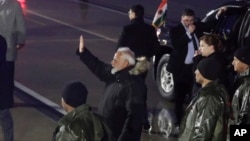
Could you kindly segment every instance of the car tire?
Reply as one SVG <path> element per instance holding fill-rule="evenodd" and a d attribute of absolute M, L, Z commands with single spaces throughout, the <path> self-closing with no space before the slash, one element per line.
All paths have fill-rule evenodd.
<path fill-rule="evenodd" d="M 169 61 L 170 55 L 168 54 L 166 54 L 162 56 L 158 64 L 157 68 L 156 77 L 156 81 L 158 89 L 162 97 L 168 100 L 173 100 L 174 98 L 174 84 L 173 77 L 172 73 L 171 73 L 167 71 L 167 66 Z"/>

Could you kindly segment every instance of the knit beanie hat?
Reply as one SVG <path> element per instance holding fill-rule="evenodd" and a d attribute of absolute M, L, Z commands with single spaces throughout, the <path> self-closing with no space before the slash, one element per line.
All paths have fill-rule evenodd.
<path fill-rule="evenodd" d="M 7 60 L 6 59 L 6 57 L 7 45 L 6 41 L 4 37 L 0 35 L 0 62 Z"/>
<path fill-rule="evenodd" d="M 197 68 L 203 77 L 209 80 L 216 80 L 221 72 L 222 72 L 222 68 L 221 64 L 219 64 L 217 60 L 209 58 L 205 58 L 203 59 L 198 63 Z"/>
<path fill-rule="evenodd" d="M 78 81 L 73 81 L 75 82 L 71 82 L 66 85 L 63 91 L 62 96 L 62 97 L 65 102 L 66 103 L 71 106 L 76 108 L 77 107 L 81 105 L 86 103 L 88 91 L 86 87 L 80 82 Z"/>
<path fill-rule="evenodd" d="M 250 65 L 250 47 L 243 47 L 239 48 L 235 51 L 234 56 L 242 62 L 248 65 Z"/>

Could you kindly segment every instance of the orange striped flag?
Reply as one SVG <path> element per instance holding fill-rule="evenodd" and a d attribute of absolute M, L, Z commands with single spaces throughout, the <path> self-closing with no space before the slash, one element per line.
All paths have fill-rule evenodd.
<path fill-rule="evenodd" d="M 162 1 L 159 6 L 155 14 L 152 24 L 155 28 L 159 28 L 160 27 L 164 24 L 167 12 L 167 0 L 162 0 Z"/>

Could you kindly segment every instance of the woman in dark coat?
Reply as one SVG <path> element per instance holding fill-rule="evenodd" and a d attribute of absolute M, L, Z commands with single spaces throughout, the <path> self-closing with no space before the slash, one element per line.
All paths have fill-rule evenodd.
<path fill-rule="evenodd" d="M 197 67 L 197 65 L 202 59 L 206 58 L 210 58 L 214 59 L 218 61 L 222 68 L 222 72 L 221 72 L 219 77 L 219 81 L 226 86 L 227 86 L 226 81 L 226 73 L 225 73 L 227 70 L 227 63 L 223 53 L 223 46 L 222 42 L 218 36 L 214 34 L 206 34 L 208 35 L 203 35 L 200 39 L 200 46 L 198 51 L 196 51 L 195 55 L 194 59 L 193 57 L 194 67 L 193 65 L 194 71 Z M 193 89 L 193 95 L 200 87 L 201 86 L 197 83 L 195 83 Z"/>

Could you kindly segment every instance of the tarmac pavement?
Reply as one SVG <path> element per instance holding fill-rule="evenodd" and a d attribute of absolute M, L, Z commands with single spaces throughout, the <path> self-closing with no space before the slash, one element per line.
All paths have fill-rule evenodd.
<path fill-rule="evenodd" d="M 42 114 L 35 109 L 31 107 L 21 106 L 17 106 L 11 110 L 13 117 L 15 128 L 14 126 L 15 134 L 15 140 L 13 141 L 51 141 L 52 134 L 56 126 L 56 121 L 54 121 L 46 116 Z M 141 141 L 177 141 L 177 139 L 173 138 L 165 138 L 163 135 L 153 134 L 142 133 L 142 136 Z M 0 141 L 2 138 L 2 134 L 0 134 Z"/>
<path fill-rule="evenodd" d="M 49 118 L 45 115 L 38 111 L 33 107 L 28 105 L 19 99 L 15 97 L 15 107 L 11 109 L 12 117 L 13 115 L 14 125 L 14 141 L 51 141 L 52 134 L 56 126 L 56 121 L 53 120 Z"/>
<path fill-rule="evenodd" d="M 53 119 L 49 117 L 48 116 L 37 109 L 37 106 L 32 105 L 20 99 L 16 96 L 15 97 L 15 106 L 11 109 L 12 117 L 13 115 L 14 127 L 14 132 L 15 130 L 14 137 L 14 141 L 51 141 L 53 132 L 56 126 L 57 122 Z M 164 135 L 156 134 L 142 133 L 142 136 L 141 141 L 177 141 L 177 139 L 175 138 L 166 138 Z M 2 141 L 3 140 L 1 131 L 0 133 L 0 141 Z M 18 95 L 19 91 L 15 91 L 15 94 Z"/>

